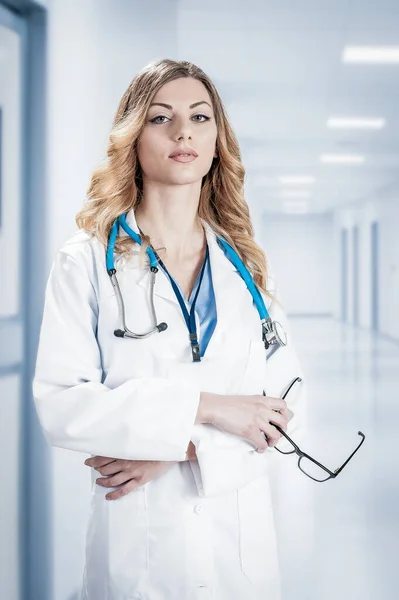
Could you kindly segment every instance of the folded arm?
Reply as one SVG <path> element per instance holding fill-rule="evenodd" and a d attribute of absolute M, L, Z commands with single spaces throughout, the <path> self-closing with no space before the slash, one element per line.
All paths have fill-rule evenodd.
<path fill-rule="evenodd" d="M 131 378 L 112 390 L 102 383 L 102 370 L 100 352 L 96 338 L 97 316 L 98 311 L 96 295 L 85 267 L 68 254 L 58 251 L 47 283 L 44 310 L 39 342 L 35 374 L 32 386 L 34 399 L 39 419 L 47 439 L 51 445 L 94 455 L 109 456 L 134 460 L 148 460 L 181 461 L 185 459 L 200 401 L 200 390 L 195 386 L 176 379 L 156 377 Z"/>

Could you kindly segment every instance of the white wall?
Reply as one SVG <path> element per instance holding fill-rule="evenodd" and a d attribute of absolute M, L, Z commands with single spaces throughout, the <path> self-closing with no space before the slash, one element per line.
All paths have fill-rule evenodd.
<path fill-rule="evenodd" d="M 271 267 L 274 272 L 281 292 L 282 301 L 286 310 L 289 315 L 309 315 L 332 314 L 336 308 L 335 289 L 337 285 L 337 274 L 334 261 L 333 228 L 333 220 L 331 214 L 321 215 L 274 215 L 269 213 L 263 215 L 262 229 L 260 241 L 266 253 Z"/>
<path fill-rule="evenodd" d="M 379 224 L 379 284 L 378 288 L 380 332 L 399 341 L 399 200 L 393 196 L 372 200 L 336 210 L 333 214 L 319 215 L 282 215 L 264 214 L 258 240 L 265 250 L 280 286 L 283 302 L 288 314 L 332 314 L 338 321 L 341 317 L 341 229 L 348 229 L 348 323 L 354 324 L 353 303 L 353 226 L 359 226 L 359 308 L 358 323 L 360 327 L 371 328 L 371 223 L 376 220 Z"/>
<path fill-rule="evenodd" d="M 76 229 L 74 217 L 83 204 L 91 173 L 105 154 L 105 144 L 119 100 L 134 75 L 150 60 L 163 57 L 176 57 L 176 6 L 174 1 L 153 0 L 144 3 L 139 0 L 120 0 L 116 3 L 108 0 L 51 0 L 49 4 L 48 81 L 48 178 L 47 187 L 49 228 L 42 234 L 48 236 L 47 270 L 49 270 L 55 252 Z M 90 497 L 89 469 L 82 464 L 86 455 L 51 448 L 52 460 L 52 535 L 53 563 L 49 568 L 53 576 L 52 600 L 65 600 L 73 597 L 80 585 L 83 570 L 86 521 Z"/>

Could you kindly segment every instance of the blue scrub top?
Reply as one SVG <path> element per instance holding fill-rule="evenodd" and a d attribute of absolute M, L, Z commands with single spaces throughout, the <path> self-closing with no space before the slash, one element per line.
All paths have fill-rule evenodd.
<path fill-rule="evenodd" d="M 205 268 L 201 285 L 196 302 L 195 312 L 198 314 L 200 325 L 199 337 L 200 349 L 200 356 L 203 357 L 216 326 L 217 320 L 217 314 L 215 298 L 212 279 L 211 267 L 209 257 Z M 188 301 L 187 300 L 179 285 L 169 273 L 169 277 L 171 277 L 176 284 L 189 309 L 191 308 L 192 301 L 195 297 L 196 292 L 199 284 L 201 270 L 200 270 Z M 164 272 L 167 277 L 168 276 L 160 263 L 160 267 Z"/>

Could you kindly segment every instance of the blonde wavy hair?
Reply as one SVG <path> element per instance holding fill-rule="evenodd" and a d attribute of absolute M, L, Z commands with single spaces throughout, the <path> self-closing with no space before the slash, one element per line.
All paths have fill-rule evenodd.
<path fill-rule="evenodd" d="M 137 143 L 146 122 L 147 111 L 156 93 L 165 84 L 180 77 L 190 77 L 201 81 L 211 97 L 217 127 L 216 156 L 209 171 L 203 179 L 199 200 L 198 215 L 208 223 L 218 235 L 227 241 L 236 251 L 252 275 L 257 286 L 272 298 L 266 287 L 268 273 L 265 253 L 254 240 L 254 233 L 248 206 L 244 198 L 243 191 L 245 173 L 238 142 L 229 121 L 222 101 L 212 81 L 201 69 L 191 62 L 160 59 L 149 63 L 134 77 L 121 99 L 115 115 L 107 149 L 107 156 L 102 165 L 93 172 L 87 195 L 87 201 L 76 217 L 77 225 L 97 237 L 106 248 L 111 227 L 117 217 L 138 206 L 143 197 L 142 174 L 137 155 Z M 129 236 L 118 236 L 114 251 L 122 255 L 128 254 L 134 242 Z M 145 252 L 150 240 L 147 236 L 142 236 L 141 254 Z"/>

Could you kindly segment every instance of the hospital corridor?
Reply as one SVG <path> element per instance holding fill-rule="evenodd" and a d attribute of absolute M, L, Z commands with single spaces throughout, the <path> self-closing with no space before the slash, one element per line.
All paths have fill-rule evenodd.
<path fill-rule="evenodd" d="M 258 600 L 262 575 L 254 548 L 262 548 L 280 571 L 281 597 L 273 586 L 264 589 L 264 600 L 399 600 L 399 132 L 399 0 L 146 0 L 0 0 L 0 457 L 0 600 L 222 600 L 199 550 L 188 568 L 200 570 L 191 595 L 150 593 L 142 576 L 134 589 L 123 561 L 113 566 L 120 580 L 99 598 L 83 587 L 88 551 L 100 545 L 87 524 L 99 502 L 92 470 L 83 463 L 91 455 L 69 442 L 86 421 L 77 419 L 64 429 L 65 445 L 54 443 L 44 435 L 44 420 L 55 437 L 62 428 L 49 413 L 39 414 L 32 390 L 44 310 L 53 310 L 45 335 L 49 369 L 62 388 L 70 375 L 92 394 L 137 380 L 152 382 L 169 378 L 177 391 L 168 411 L 181 406 L 178 423 L 186 424 L 194 399 L 191 378 L 174 364 L 166 340 L 192 353 L 194 367 L 208 319 L 202 369 L 216 387 L 200 391 L 235 395 L 216 376 L 241 380 L 254 390 L 258 367 L 269 373 L 273 390 L 273 354 L 263 356 L 263 344 L 270 352 L 255 291 L 221 243 L 208 246 L 214 232 L 205 229 L 206 259 L 194 286 L 194 305 L 204 277 L 206 292 L 193 312 L 161 262 L 151 307 L 144 279 L 134 288 L 129 265 L 120 280 L 128 317 L 125 322 L 114 280 L 119 259 L 105 249 L 93 271 L 99 310 L 88 303 L 83 311 L 70 299 L 96 297 L 83 278 L 69 286 L 48 279 L 67 240 L 72 257 L 78 243 L 76 218 L 107 154 L 115 158 L 129 136 L 118 138 L 116 124 L 119 101 L 134 102 L 125 91 L 143 67 L 184 60 L 202 69 L 214 82 L 239 147 L 225 133 L 220 121 L 173 121 L 172 101 L 153 101 L 149 108 L 165 122 L 136 119 L 134 127 L 158 132 L 182 126 L 177 156 L 167 156 L 167 169 L 194 169 L 202 162 L 199 130 L 217 126 L 217 142 L 206 169 L 218 169 L 225 160 L 223 176 L 211 180 L 247 204 L 255 242 L 265 251 L 267 268 L 287 322 L 287 348 L 295 348 L 300 374 L 302 434 L 291 434 L 297 449 L 286 455 L 268 447 L 262 467 L 270 480 L 271 501 L 263 514 L 274 516 L 278 554 L 255 535 L 246 545 L 237 536 L 237 568 L 249 600 Z M 183 477 L 168 488 L 173 496 L 163 498 L 167 523 L 180 488 L 192 532 L 204 533 L 215 506 L 235 506 L 230 497 L 252 483 L 250 465 L 237 450 L 237 469 L 246 479 L 234 486 L 222 465 L 228 452 L 215 453 L 215 469 L 222 464 L 214 498 L 199 494 L 191 506 Z M 223 227 L 235 222 L 238 240 L 248 236 L 246 206 L 238 201 L 232 212 L 207 211 Z M 128 339 L 128 326 L 137 332 L 151 326 L 171 367 L 153 376 L 158 364 L 147 339 Z M 101 367 L 90 362 L 92 347 L 76 331 L 90 322 L 99 342 Z M 196 491 L 202 476 L 201 441 L 196 461 L 181 468 Z M 125 382 L 121 371 L 106 381 L 114 356 L 122 362 L 136 356 Z M 213 107 L 195 91 L 187 115 L 205 115 Z M 127 223 L 121 217 L 136 206 L 125 201 L 115 217 L 115 227 Z M 212 187 L 207 175 L 194 181 L 204 198 Z M 108 418 L 116 440 L 131 430 L 118 427 L 110 410 Z M 268 333 L 274 345 L 283 347 L 275 321 Z M 137 193 L 142 182 L 138 160 L 131 175 Z M 131 212 L 130 238 L 144 236 Z M 103 353 L 100 338 L 107 325 L 112 341 Z M 64 397 L 59 422 L 75 404 Z M 148 152 L 148 164 L 160 157 L 159 144 Z M 134 312 L 140 301 L 148 303 L 148 314 Z M 71 278 L 77 263 L 73 258 L 64 269 Z M 232 287 L 221 289 L 225 269 Z M 178 555 L 170 552 L 165 560 L 171 566 Z M 243 164 L 243 190 L 236 191 Z M 250 505 L 241 506 L 241 515 L 251 515 Z M 187 405 L 178 393 L 187 385 Z M 66 320 L 61 313 L 69 303 L 72 308 Z M 209 433 L 209 452 L 218 447 Z M 137 146 L 123 147 L 128 158 Z M 126 168 L 117 167 L 118 177 L 126 176 Z M 127 519 L 125 543 L 132 523 Z M 116 514 L 119 500 L 110 501 Z M 227 318 L 243 308 L 236 320 Z M 117 196 L 114 183 L 107 191 Z"/>
<path fill-rule="evenodd" d="M 311 388 L 308 411 L 310 422 L 311 438 L 303 449 L 333 470 L 343 462 L 357 444 L 358 429 L 366 434 L 366 440 L 353 464 L 334 481 L 314 485 L 304 493 L 304 515 L 307 510 L 306 502 L 310 500 L 313 510 L 310 521 L 299 522 L 294 518 L 283 525 L 287 529 L 283 539 L 287 587 L 287 598 L 294 598 L 301 581 L 307 590 L 306 598 L 321 598 L 329 600 L 340 596 L 346 598 L 395 598 L 397 576 L 395 547 L 399 529 L 398 486 L 398 454 L 396 447 L 398 409 L 395 397 L 399 368 L 399 349 L 391 340 L 324 318 L 310 319 L 295 319 L 293 326 L 296 335 L 305 342 L 300 342 L 301 355 Z M 286 501 L 292 510 L 297 504 L 296 498 L 292 498 Z M 292 531 L 296 526 L 295 545 L 292 548 Z M 302 481 L 303 486 L 307 487 L 308 481 Z M 296 458 L 286 457 L 294 463 Z"/>

